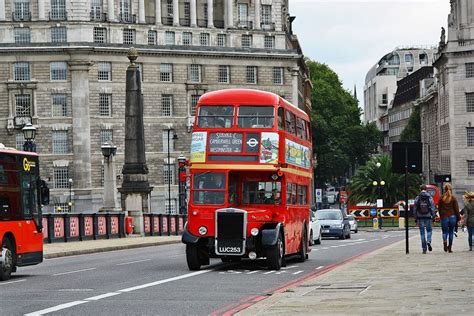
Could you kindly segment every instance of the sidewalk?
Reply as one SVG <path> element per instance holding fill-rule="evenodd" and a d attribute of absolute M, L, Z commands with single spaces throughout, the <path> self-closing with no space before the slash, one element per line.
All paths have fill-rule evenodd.
<path fill-rule="evenodd" d="M 410 229 L 410 255 L 405 254 L 405 240 L 353 260 L 322 275 L 317 276 L 283 292 L 277 293 L 236 314 L 239 315 L 291 315 L 295 314 L 316 315 L 366 315 L 383 314 L 436 315 L 472 315 L 474 308 L 474 252 L 468 252 L 467 233 L 460 232 L 453 245 L 453 253 L 445 253 L 442 248 L 441 230 L 437 229 L 433 230 L 433 251 L 422 255 L 418 230 Z"/>
<path fill-rule="evenodd" d="M 177 243 L 181 243 L 181 236 L 162 236 L 140 237 L 136 237 L 132 236 L 132 237 L 84 241 L 66 242 L 61 242 L 44 245 L 43 255 L 45 259 L 67 256 L 93 253 L 117 250 L 137 248 L 144 247 L 161 245 Z"/>

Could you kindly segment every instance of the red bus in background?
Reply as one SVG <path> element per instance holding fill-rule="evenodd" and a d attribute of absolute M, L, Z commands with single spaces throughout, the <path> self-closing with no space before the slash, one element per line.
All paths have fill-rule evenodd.
<path fill-rule="evenodd" d="M 49 202 L 49 191 L 45 182 L 40 179 L 39 172 L 39 159 L 36 153 L 20 151 L 6 147 L 0 143 L 0 239 L 1 243 L 0 262 L 0 281 L 8 280 L 12 272 L 16 271 L 17 266 L 24 266 L 37 264 L 43 261 L 43 244 L 41 203 L 46 206 Z"/>
<path fill-rule="evenodd" d="M 307 258 L 309 242 L 308 237 L 311 181 L 312 177 L 311 155 L 312 151 L 310 122 L 306 113 L 275 94 L 256 90 L 230 89 L 207 93 L 200 98 L 197 106 L 195 123 L 193 131 L 189 167 L 191 179 L 190 201 L 188 205 L 188 220 L 182 240 L 186 245 L 187 264 L 190 270 L 198 270 L 202 265 L 209 264 L 209 258 L 221 258 L 223 262 L 235 261 L 245 258 L 255 259 L 265 257 L 270 269 L 276 270 L 285 265 L 285 256 L 296 254 L 302 262 Z"/>
<path fill-rule="evenodd" d="M 427 191 L 432 197 L 434 201 L 435 207 L 438 208 L 438 206 L 439 200 L 441 195 L 439 187 L 435 185 L 426 185 L 427 189 Z"/>

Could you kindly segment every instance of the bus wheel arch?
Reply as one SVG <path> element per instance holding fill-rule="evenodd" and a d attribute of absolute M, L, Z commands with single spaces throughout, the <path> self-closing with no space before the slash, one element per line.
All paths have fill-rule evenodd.
<path fill-rule="evenodd" d="M 266 249 L 266 253 L 268 268 L 271 270 L 280 270 L 280 268 L 286 266 L 285 261 L 285 243 L 283 231 L 279 229 L 277 236 L 275 244 L 271 246 Z"/>
<path fill-rule="evenodd" d="M 10 279 L 11 273 L 15 270 L 16 262 L 16 249 L 13 235 L 6 233 L 2 240 L 1 247 L 2 256 L 0 260 L 0 281 L 4 281 Z"/>

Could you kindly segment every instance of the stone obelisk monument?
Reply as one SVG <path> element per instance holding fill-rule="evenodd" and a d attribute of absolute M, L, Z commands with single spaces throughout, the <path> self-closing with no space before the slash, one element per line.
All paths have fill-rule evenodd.
<path fill-rule="evenodd" d="M 125 150 L 124 165 L 122 170 L 123 176 L 122 187 L 118 190 L 121 194 L 121 206 L 123 211 L 129 216 L 133 217 L 134 229 L 134 233 L 144 235 L 144 224 L 143 213 L 150 213 L 150 192 L 153 190 L 148 181 L 148 168 L 146 162 L 145 151 L 144 128 L 144 121 L 143 117 L 144 111 L 143 97 L 141 87 L 141 78 L 138 66 L 135 62 L 138 57 L 138 53 L 135 48 L 131 48 L 128 53 L 128 58 L 130 62 L 126 72 L 126 90 L 125 113 Z"/>

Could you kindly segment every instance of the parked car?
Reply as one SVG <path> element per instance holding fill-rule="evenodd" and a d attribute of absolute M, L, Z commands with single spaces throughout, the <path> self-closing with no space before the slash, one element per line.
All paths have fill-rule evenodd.
<path fill-rule="evenodd" d="M 310 239 L 310 245 L 319 244 L 321 244 L 321 226 L 319 221 L 317 217 L 316 216 L 314 211 L 310 210 L 310 223 L 311 221 L 310 228 L 310 234 L 309 232 Z"/>
<path fill-rule="evenodd" d="M 343 210 L 339 209 L 322 209 L 316 211 L 316 216 L 320 223 L 321 227 L 321 235 L 324 237 L 338 237 L 341 239 L 350 238 L 351 236 L 350 226 L 348 218 L 346 214 Z"/>
<path fill-rule="evenodd" d="M 358 222 L 354 215 L 349 215 L 347 216 L 349 221 L 351 231 L 355 231 L 353 232 L 356 233 L 358 232 Z"/>

